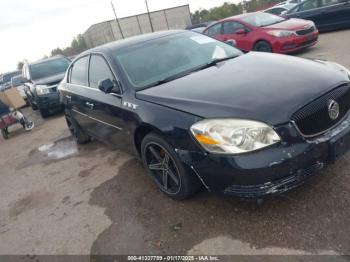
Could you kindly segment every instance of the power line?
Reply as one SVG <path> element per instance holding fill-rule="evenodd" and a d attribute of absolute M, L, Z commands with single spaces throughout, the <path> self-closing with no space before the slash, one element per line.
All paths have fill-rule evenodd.
<path fill-rule="evenodd" d="M 119 30 L 123 39 L 124 39 L 124 37 L 121 27 L 119 20 L 117 17 L 116 11 L 114 5 L 112 1 L 111 0 L 111 4 L 115 17 L 115 19 L 117 23 Z"/>
<path fill-rule="evenodd" d="M 149 11 L 148 2 L 149 1 L 145 0 L 145 2 L 147 10 L 148 15 L 151 28 L 151 31 L 154 32 L 153 24 L 152 23 L 151 16 Z"/>

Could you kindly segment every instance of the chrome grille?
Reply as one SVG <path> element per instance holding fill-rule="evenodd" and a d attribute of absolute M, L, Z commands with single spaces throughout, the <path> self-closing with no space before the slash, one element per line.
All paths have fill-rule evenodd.
<path fill-rule="evenodd" d="M 305 106 L 301 109 L 292 115 L 291 119 L 296 125 L 299 130 L 304 136 L 309 137 L 315 136 L 321 134 L 334 126 L 342 120 L 346 116 L 350 109 L 350 84 L 345 84 L 336 88 Z M 328 110 L 328 104 L 330 100 L 335 100 L 339 105 L 339 116 L 334 121 L 330 118 Z"/>

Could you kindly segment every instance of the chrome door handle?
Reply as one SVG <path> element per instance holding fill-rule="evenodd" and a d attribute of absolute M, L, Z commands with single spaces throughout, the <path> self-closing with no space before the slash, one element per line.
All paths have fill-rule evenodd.
<path fill-rule="evenodd" d="M 86 102 L 86 106 L 87 106 L 91 109 L 95 108 L 94 107 L 94 104 L 92 103 Z"/>

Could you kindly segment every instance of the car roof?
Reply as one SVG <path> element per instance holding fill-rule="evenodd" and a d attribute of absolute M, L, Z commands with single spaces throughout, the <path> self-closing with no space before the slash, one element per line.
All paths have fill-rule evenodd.
<path fill-rule="evenodd" d="M 42 59 L 34 62 L 29 62 L 26 64 L 31 65 L 39 64 L 41 63 L 54 60 L 60 58 L 66 58 L 65 56 L 61 55 L 57 55 L 49 58 Z"/>
<path fill-rule="evenodd" d="M 101 52 L 103 53 L 108 52 L 112 50 L 114 51 L 122 49 L 126 47 L 130 47 L 130 46 L 149 41 L 165 37 L 182 33 L 189 32 L 188 30 L 169 30 L 167 31 L 163 31 L 135 36 L 128 38 L 108 43 L 85 51 L 78 56 L 77 56 L 75 60 L 76 60 L 80 57 L 84 56 L 88 54 L 96 52 L 97 53 Z"/>
<path fill-rule="evenodd" d="M 228 21 L 234 19 L 238 19 L 238 20 L 243 18 L 251 16 L 256 14 L 261 13 L 259 10 L 259 12 L 255 12 L 245 13 L 229 17 L 223 19 L 218 22 Z"/>

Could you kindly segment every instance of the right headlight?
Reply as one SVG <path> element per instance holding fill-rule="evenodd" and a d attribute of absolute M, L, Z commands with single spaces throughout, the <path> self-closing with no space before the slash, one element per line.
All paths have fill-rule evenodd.
<path fill-rule="evenodd" d="M 36 91 L 38 95 L 45 95 L 50 93 L 50 88 L 48 86 L 44 85 L 37 85 L 36 87 Z"/>
<path fill-rule="evenodd" d="M 208 152 L 226 154 L 239 154 L 254 151 L 272 145 L 281 141 L 281 140 L 277 133 L 268 125 L 260 122 L 248 120 L 234 119 L 206 119 L 198 122 L 192 125 L 190 129 L 195 138 Z"/>
<path fill-rule="evenodd" d="M 293 35 L 297 35 L 296 34 L 294 31 L 286 30 L 274 30 L 270 31 L 267 31 L 267 34 L 277 37 L 288 37 Z"/>

